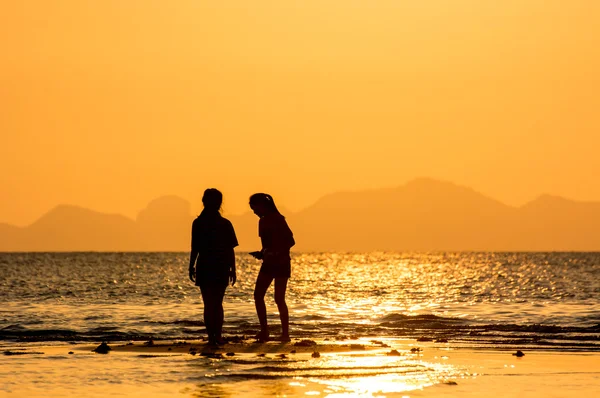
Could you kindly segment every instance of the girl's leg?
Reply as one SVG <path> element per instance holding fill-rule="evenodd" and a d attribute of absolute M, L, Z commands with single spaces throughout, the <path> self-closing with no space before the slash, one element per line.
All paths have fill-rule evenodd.
<path fill-rule="evenodd" d="M 215 337 L 218 343 L 221 339 L 222 335 L 222 329 L 224 321 L 224 317 L 223 302 L 225 292 L 227 285 L 217 286 L 215 288 L 214 306 L 215 332 Z"/>
<path fill-rule="evenodd" d="M 277 306 L 280 314 L 280 318 L 282 327 L 282 333 L 281 340 L 285 342 L 290 341 L 289 334 L 289 317 L 288 308 L 285 300 L 285 296 L 287 287 L 288 278 L 284 277 L 276 277 L 275 280 L 275 290 L 274 295 Z"/>
<path fill-rule="evenodd" d="M 261 330 L 259 337 L 260 340 L 268 340 L 269 334 L 267 321 L 266 306 L 264 300 L 265 295 L 267 290 L 272 282 L 273 278 L 265 274 L 259 272 L 256 283 L 255 287 L 254 294 L 255 305 L 260 324 Z"/>

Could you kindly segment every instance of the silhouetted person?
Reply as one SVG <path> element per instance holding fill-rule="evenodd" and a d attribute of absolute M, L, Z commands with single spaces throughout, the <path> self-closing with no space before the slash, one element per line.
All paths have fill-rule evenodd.
<path fill-rule="evenodd" d="M 220 213 L 222 202 L 222 193 L 216 189 L 210 188 L 205 191 L 202 200 L 205 210 L 193 221 L 189 272 L 190 280 L 200 287 L 204 305 L 204 320 L 208 336 L 209 344 L 222 344 L 222 328 L 224 319 L 223 302 L 225 291 L 230 281 L 232 286 L 236 283 L 235 249 L 238 244 L 234 229 L 230 221 L 222 217 Z"/>
<path fill-rule="evenodd" d="M 271 196 L 264 193 L 256 193 L 250 197 L 250 207 L 259 218 L 259 234 L 262 244 L 262 251 L 249 253 L 256 258 L 264 260 L 258 275 L 254 292 L 254 299 L 261 330 L 257 337 L 261 341 L 268 341 L 269 335 L 264 297 L 272 281 L 275 279 L 274 296 L 280 315 L 282 330 L 281 341 L 290 341 L 289 332 L 289 316 L 285 296 L 288 280 L 291 274 L 290 248 L 295 245 L 293 234 L 284 217 L 278 210 Z"/>

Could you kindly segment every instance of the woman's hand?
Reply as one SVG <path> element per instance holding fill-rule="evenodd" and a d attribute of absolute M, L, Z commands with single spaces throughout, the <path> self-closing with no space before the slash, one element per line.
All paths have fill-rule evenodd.
<path fill-rule="evenodd" d="M 196 281 L 195 269 L 194 267 L 190 267 L 189 270 L 189 278 L 194 284 Z"/>
<path fill-rule="evenodd" d="M 234 286 L 235 282 L 236 284 L 237 278 L 236 272 L 235 270 L 231 270 L 229 274 L 229 281 L 231 284 L 231 286 Z"/>

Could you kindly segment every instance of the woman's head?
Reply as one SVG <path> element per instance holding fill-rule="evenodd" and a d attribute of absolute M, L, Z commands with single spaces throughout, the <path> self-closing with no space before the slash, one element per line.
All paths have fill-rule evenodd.
<path fill-rule="evenodd" d="M 221 208 L 223 197 L 222 193 L 218 190 L 214 188 L 210 188 L 205 190 L 202 200 L 205 209 L 213 211 L 219 211 Z"/>
<path fill-rule="evenodd" d="M 271 195 L 264 193 L 256 193 L 251 196 L 249 200 L 249 204 L 251 208 L 257 216 L 262 217 L 270 213 L 275 213 L 280 214 L 277 208 Z"/>

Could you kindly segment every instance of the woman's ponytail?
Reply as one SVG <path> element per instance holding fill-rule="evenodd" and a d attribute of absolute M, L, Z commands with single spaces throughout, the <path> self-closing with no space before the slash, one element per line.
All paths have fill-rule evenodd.
<path fill-rule="evenodd" d="M 254 193 L 250 198 L 250 204 L 256 203 L 260 203 L 264 205 L 269 211 L 274 212 L 280 215 L 282 215 L 281 214 L 276 206 L 273 198 L 270 194 L 262 193 Z"/>

